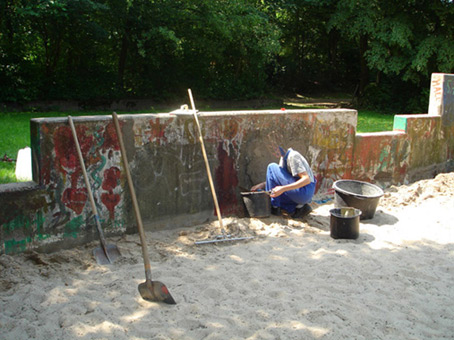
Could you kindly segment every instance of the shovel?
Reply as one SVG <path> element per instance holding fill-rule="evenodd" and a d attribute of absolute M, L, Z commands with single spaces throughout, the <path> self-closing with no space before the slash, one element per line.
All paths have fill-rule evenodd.
<path fill-rule="evenodd" d="M 152 302 L 164 302 L 168 304 L 177 304 L 164 284 L 158 281 L 152 281 L 151 268 L 142 220 L 131 175 L 130 172 L 126 152 L 117 115 L 114 111 L 112 115 L 119 142 L 124 166 L 133 204 L 135 216 L 137 221 L 138 230 L 141 242 L 142 251 L 144 262 L 146 282 L 139 284 L 138 289 L 143 299 Z"/>
<path fill-rule="evenodd" d="M 94 249 L 93 254 L 98 264 L 104 265 L 113 263 L 117 258 L 121 256 L 120 252 L 116 245 L 110 244 L 106 244 L 106 242 L 102 228 L 100 224 L 100 220 L 94 200 L 93 195 L 87 174 L 85 165 L 73 121 L 71 116 L 68 116 L 69 123 L 73 136 L 75 143 L 78 156 L 82 170 L 84 179 L 91 205 L 93 213 L 95 218 L 97 229 L 99 235 L 100 241 L 101 246 Z"/>

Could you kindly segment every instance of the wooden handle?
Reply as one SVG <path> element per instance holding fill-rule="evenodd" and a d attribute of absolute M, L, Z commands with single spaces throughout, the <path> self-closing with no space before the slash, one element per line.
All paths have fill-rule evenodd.
<path fill-rule="evenodd" d="M 129 165 L 124 144 L 122 134 L 117 115 L 114 111 L 112 115 L 119 142 L 121 153 L 126 174 L 129 188 L 131 195 L 133 206 L 138 228 L 138 230 L 141 242 L 142 251 L 144 262 L 146 279 L 151 281 L 151 266 L 147 248 L 146 240 L 143 225 L 141 216 L 134 187 L 132 179 L 130 172 Z"/>
<path fill-rule="evenodd" d="M 85 165 L 80 146 L 74 124 L 71 116 L 68 116 L 69 125 L 71 129 L 75 144 L 79 160 L 83 174 L 84 179 L 88 194 L 92 209 L 95 219 L 97 228 L 99 235 L 102 248 L 109 262 L 112 262 L 108 254 L 106 247 L 106 242 L 102 228 L 100 222 L 96 206 L 91 188 L 88 177 Z"/>
<path fill-rule="evenodd" d="M 209 164 L 205 148 L 201 130 L 198 119 L 197 114 L 195 107 L 191 89 L 188 89 L 191 104 L 199 135 L 199 138 L 204 159 L 208 177 L 210 185 L 212 195 L 216 211 L 219 222 L 220 228 L 223 229 L 223 225 L 222 218 L 217 198 L 213 181 Z"/>

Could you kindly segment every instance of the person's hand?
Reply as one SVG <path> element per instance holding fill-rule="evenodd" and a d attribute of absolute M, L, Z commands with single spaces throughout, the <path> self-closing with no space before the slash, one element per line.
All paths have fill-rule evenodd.
<path fill-rule="evenodd" d="M 277 197 L 284 193 L 286 191 L 284 186 L 277 186 L 273 188 L 270 193 L 270 197 Z"/>
<path fill-rule="evenodd" d="M 253 191 L 264 190 L 266 185 L 266 183 L 264 182 L 257 184 L 250 188 L 252 189 L 249 190 Z"/>

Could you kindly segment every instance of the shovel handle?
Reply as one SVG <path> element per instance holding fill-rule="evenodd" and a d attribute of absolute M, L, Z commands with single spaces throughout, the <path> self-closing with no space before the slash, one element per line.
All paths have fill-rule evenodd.
<path fill-rule="evenodd" d="M 113 112 L 112 115 L 120 147 L 125 171 L 129 188 L 131 195 L 134 211 L 137 223 L 138 230 L 141 242 L 142 251 L 144 262 L 145 271 L 146 279 L 151 281 L 151 266 L 147 248 L 146 240 L 142 220 L 132 179 L 130 172 L 129 165 L 125 148 L 121 130 L 116 112 Z"/>
<path fill-rule="evenodd" d="M 77 135 L 73 121 L 72 117 L 68 115 L 68 119 L 74 140 L 78 156 L 84 179 L 93 213 L 94 215 L 99 236 L 102 249 L 110 263 L 113 263 L 109 257 L 108 252 L 106 246 L 106 242 L 102 228 L 100 224 L 100 221 L 97 210 L 93 195 L 87 173 L 83 157 Z"/>
<path fill-rule="evenodd" d="M 211 190 L 212 195 L 216 211 L 219 222 L 220 228 L 223 229 L 223 225 L 222 218 L 217 198 L 213 181 L 209 164 L 205 148 L 201 130 L 198 119 L 193 98 L 191 89 L 188 89 L 188 91 L 193 112 L 194 118 L 195 119 L 199 135 L 199 138 L 204 159 L 207 173 Z"/>

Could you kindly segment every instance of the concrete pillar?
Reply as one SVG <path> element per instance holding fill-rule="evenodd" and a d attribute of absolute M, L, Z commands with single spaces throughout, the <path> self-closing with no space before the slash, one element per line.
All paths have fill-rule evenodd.
<path fill-rule="evenodd" d="M 454 125 L 454 74 L 433 73 L 431 79 L 431 85 L 429 105 L 429 115 L 434 115 L 442 117 L 442 123 L 445 127 L 449 127 Z"/>

